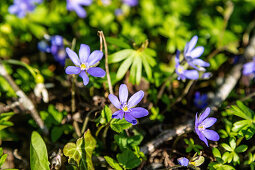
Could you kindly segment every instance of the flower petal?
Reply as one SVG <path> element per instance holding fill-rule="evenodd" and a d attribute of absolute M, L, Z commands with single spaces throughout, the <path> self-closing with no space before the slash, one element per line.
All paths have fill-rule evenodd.
<path fill-rule="evenodd" d="M 208 116 L 210 113 L 210 107 L 207 107 L 205 111 L 199 116 L 198 121 L 199 125 L 207 116 L 208 118 Z"/>
<path fill-rule="evenodd" d="M 119 88 L 119 97 L 121 104 L 123 104 L 127 102 L 128 94 L 128 89 L 126 85 L 125 84 L 121 84 Z"/>
<path fill-rule="evenodd" d="M 192 62 L 193 64 L 201 67 L 209 67 L 210 65 L 210 64 L 206 62 L 201 59 L 194 59 Z"/>
<path fill-rule="evenodd" d="M 131 97 L 128 101 L 128 107 L 131 108 L 135 106 L 141 101 L 144 96 L 144 92 L 141 90 L 137 92 L 133 95 Z"/>
<path fill-rule="evenodd" d="M 130 123 L 134 125 L 137 124 L 137 120 L 132 116 L 128 113 L 125 113 L 125 120 Z"/>
<path fill-rule="evenodd" d="M 112 118 L 118 119 L 122 119 L 124 115 L 124 112 L 121 110 L 119 110 L 115 112 L 114 113 L 112 116 Z"/>
<path fill-rule="evenodd" d="M 249 62 L 245 64 L 244 63 L 243 70 L 243 74 L 246 75 L 252 74 L 254 69 L 254 62 Z"/>
<path fill-rule="evenodd" d="M 73 66 L 68 66 L 65 70 L 66 74 L 78 74 L 82 71 L 81 70 L 79 67 Z"/>
<path fill-rule="evenodd" d="M 87 14 L 83 7 L 78 5 L 79 4 L 73 4 L 72 8 L 74 9 L 77 15 L 81 18 L 85 18 Z"/>
<path fill-rule="evenodd" d="M 88 58 L 87 63 L 88 61 L 88 66 L 91 66 L 95 64 L 101 60 L 103 56 L 103 52 L 99 51 L 100 50 L 96 50 L 92 52 Z"/>
<path fill-rule="evenodd" d="M 187 158 L 183 157 L 179 158 L 177 160 L 180 165 L 184 166 L 188 166 L 189 162 L 189 160 Z"/>
<path fill-rule="evenodd" d="M 145 109 L 141 107 L 135 107 L 137 108 L 132 108 L 130 113 L 129 111 L 129 114 L 135 118 L 139 118 L 147 116 L 149 114 L 148 110 Z"/>
<path fill-rule="evenodd" d="M 80 61 L 77 55 L 74 51 L 69 48 L 66 48 L 66 51 L 69 57 L 75 65 L 81 66 L 80 65 Z"/>
<path fill-rule="evenodd" d="M 196 112 L 195 123 L 195 128 L 197 128 L 199 124 L 197 114 Z"/>
<path fill-rule="evenodd" d="M 187 52 L 190 52 L 195 46 L 197 42 L 198 38 L 198 36 L 196 35 L 194 36 L 193 36 L 188 45 L 188 49 Z"/>
<path fill-rule="evenodd" d="M 84 65 L 87 61 L 88 57 L 90 53 L 90 47 L 89 46 L 85 44 L 81 44 L 80 46 L 79 55 L 81 63 L 84 63 Z"/>
<path fill-rule="evenodd" d="M 86 86 L 89 82 L 89 78 L 85 71 L 80 71 L 82 72 L 78 75 L 83 79 L 83 84 Z"/>
<path fill-rule="evenodd" d="M 204 47 L 200 46 L 198 47 L 197 47 L 190 52 L 190 57 L 194 58 L 198 58 L 199 57 L 203 54 L 204 50 Z"/>
<path fill-rule="evenodd" d="M 89 6 L 92 2 L 92 0 L 75 0 L 78 2 L 75 2 L 81 5 Z"/>
<path fill-rule="evenodd" d="M 208 139 L 214 141 L 218 141 L 220 138 L 218 134 L 218 133 L 213 130 L 210 130 L 206 129 L 202 131 L 203 135 Z"/>
<path fill-rule="evenodd" d="M 95 77 L 104 77 L 105 76 L 105 72 L 102 68 L 96 67 L 92 67 L 88 69 L 87 72 L 91 75 Z"/>
<path fill-rule="evenodd" d="M 121 105 L 118 99 L 115 95 L 111 94 L 109 94 L 108 98 L 114 106 L 118 109 L 120 109 Z"/>
<path fill-rule="evenodd" d="M 183 74 L 186 78 L 194 80 L 197 80 L 199 78 L 199 74 L 197 70 L 185 70 Z"/>
<path fill-rule="evenodd" d="M 200 124 L 204 126 L 204 128 L 208 128 L 212 126 L 217 120 L 216 118 L 210 117 L 211 118 L 207 118 Z"/>
<path fill-rule="evenodd" d="M 197 135 L 199 136 L 200 140 L 202 140 L 208 147 L 208 142 L 206 138 L 202 132 L 198 130 L 197 131 Z"/>

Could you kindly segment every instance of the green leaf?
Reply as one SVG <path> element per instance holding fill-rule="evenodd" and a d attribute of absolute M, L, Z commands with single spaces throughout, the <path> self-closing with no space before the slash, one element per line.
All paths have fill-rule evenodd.
<path fill-rule="evenodd" d="M 108 60 L 109 63 L 115 63 L 119 62 L 123 60 L 134 53 L 136 51 L 132 49 L 125 49 L 120 51 L 119 51 L 111 55 L 109 55 Z"/>
<path fill-rule="evenodd" d="M 235 150 L 235 152 L 239 153 L 244 152 L 248 149 L 248 146 L 246 145 L 242 145 L 238 146 Z"/>
<path fill-rule="evenodd" d="M 232 132 L 233 130 L 233 132 L 237 132 L 244 128 L 245 128 L 251 124 L 252 122 L 252 120 L 240 120 L 242 121 L 238 121 L 233 124 Z"/>
<path fill-rule="evenodd" d="M 231 137 L 233 138 L 230 138 L 230 143 L 229 141 L 230 144 L 230 148 L 231 146 L 232 150 L 235 150 L 236 146 L 236 143 L 235 138 Z"/>
<path fill-rule="evenodd" d="M 112 112 L 110 108 L 106 105 L 105 106 L 101 113 L 100 123 L 102 124 L 106 124 L 106 123 L 110 122 L 110 121 L 112 118 Z"/>
<path fill-rule="evenodd" d="M 197 167 L 203 164 L 205 160 L 206 159 L 202 156 L 199 156 L 198 159 L 197 159 L 194 161 L 193 162 L 195 167 Z"/>
<path fill-rule="evenodd" d="M 92 154 L 96 146 L 96 141 L 92 135 L 91 134 L 90 130 L 89 129 L 85 132 L 84 136 L 85 144 L 86 158 L 87 168 L 90 170 L 94 170 L 94 167 L 92 161 Z"/>
<path fill-rule="evenodd" d="M 216 157 L 221 158 L 221 154 L 220 151 L 216 148 L 212 148 L 212 152 L 215 158 Z"/>
<path fill-rule="evenodd" d="M 110 124 L 111 129 L 117 132 L 118 133 L 122 132 L 122 131 L 131 127 L 132 125 L 132 124 L 128 122 L 124 119 L 114 119 Z"/>
<path fill-rule="evenodd" d="M 34 131 L 32 133 L 30 147 L 30 164 L 31 170 L 39 170 L 37 169 L 44 170 L 50 170 L 49 165 L 47 150 L 46 146 L 43 140 L 39 134 L 38 132 Z"/>
<path fill-rule="evenodd" d="M 122 170 L 121 166 L 117 163 L 117 161 L 112 158 L 108 156 L 104 156 L 105 159 L 110 166 L 116 170 Z"/>
<path fill-rule="evenodd" d="M 0 156 L 0 169 L 1 167 L 5 161 L 7 157 L 7 154 L 3 154 L 5 155 Z"/>
<path fill-rule="evenodd" d="M 230 146 L 225 143 L 222 143 L 221 146 L 226 150 L 232 152 L 230 151 L 234 151 L 233 150 Z"/>
<path fill-rule="evenodd" d="M 117 154 L 117 159 L 120 164 L 127 169 L 132 169 L 140 165 L 141 161 L 131 150 L 128 149 L 123 152 L 119 154 Z"/>
<path fill-rule="evenodd" d="M 123 78 L 124 74 L 125 75 L 129 68 L 132 63 L 133 59 L 133 57 L 131 57 L 127 58 L 124 62 L 123 61 L 119 68 L 117 72 L 116 78 L 119 80 Z"/>
<path fill-rule="evenodd" d="M 132 47 L 128 46 L 130 45 L 126 43 L 118 38 L 111 37 L 107 37 L 106 40 L 108 43 L 115 45 L 119 47 L 128 49 Z"/>
<path fill-rule="evenodd" d="M 51 132 L 51 138 L 52 142 L 55 142 L 62 136 L 63 132 L 64 129 L 61 127 L 56 126 L 54 127 L 53 128 Z"/>

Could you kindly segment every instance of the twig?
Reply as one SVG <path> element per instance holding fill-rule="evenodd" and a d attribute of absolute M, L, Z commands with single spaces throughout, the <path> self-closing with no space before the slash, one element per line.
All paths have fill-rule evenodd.
<path fill-rule="evenodd" d="M 32 102 L 26 95 L 16 84 L 12 78 L 7 72 L 5 68 L 1 62 L 0 65 L 0 75 L 3 76 L 10 85 L 15 92 L 18 97 L 19 97 L 19 101 L 24 108 L 29 111 L 30 111 L 32 117 L 38 125 L 42 131 L 46 134 L 48 134 L 48 130 L 44 123 L 40 117 L 36 109 L 35 108 L 34 104 Z"/>
<path fill-rule="evenodd" d="M 104 36 L 103 31 L 98 31 L 98 34 L 100 38 L 100 51 L 104 50 L 102 49 L 103 45 L 101 44 L 104 44 L 105 54 L 105 66 L 107 77 L 107 78 L 109 89 L 110 94 L 113 94 L 113 90 L 112 86 L 111 81 L 109 70 L 108 63 L 108 50 L 106 41 Z"/>
<path fill-rule="evenodd" d="M 14 101 L 16 102 L 9 104 L 11 105 L 7 105 L 4 107 L 0 108 L 0 113 L 8 112 L 10 110 L 14 108 L 15 108 L 15 107 L 20 105 L 20 102 L 18 101 Z"/>

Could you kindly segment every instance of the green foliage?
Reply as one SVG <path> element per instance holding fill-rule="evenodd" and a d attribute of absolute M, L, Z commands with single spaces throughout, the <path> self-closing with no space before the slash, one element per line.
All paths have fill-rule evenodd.
<path fill-rule="evenodd" d="M 0 116 L 0 131 L 8 127 L 13 126 L 13 123 L 9 121 L 8 120 L 16 113 L 12 112 L 7 112 L 9 113 L 1 113 Z"/>
<path fill-rule="evenodd" d="M 109 165 L 113 168 L 117 170 L 122 170 L 122 169 L 118 162 L 112 158 L 108 156 L 104 156 L 105 159 Z"/>
<path fill-rule="evenodd" d="M 141 161 L 131 150 L 127 149 L 122 152 L 123 153 L 117 154 L 117 159 L 120 164 L 121 165 L 126 169 L 132 169 L 140 165 Z"/>
<path fill-rule="evenodd" d="M 232 131 L 238 133 L 238 135 L 243 136 L 248 140 L 249 139 L 251 139 L 255 132 L 255 123 L 254 125 L 255 116 L 254 112 L 244 105 L 242 102 L 238 101 L 237 100 L 236 106 L 234 105 L 232 105 L 232 108 L 226 110 L 227 114 L 232 115 L 239 116 L 237 117 L 242 118 L 242 120 L 235 122 L 233 125 Z"/>
<path fill-rule="evenodd" d="M 71 165 L 71 163 L 76 163 L 77 166 L 81 168 L 79 169 L 88 169 L 93 170 L 94 168 L 92 161 L 92 154 L 96 146 L 96 141 L 92 135 L 91 134 L 90 130 L 87 130 L 84 134 L 84 136 L 80 138 L 74 143 L 71 142 L 66 144 L 63 150 L 64 155 L 67 157 L 68 157 L 68 161 Z"/>
<path fill-rule="evenodd" d="M 7 154 L 3 154 L 3 150 L 0 146 L 0 169 L 1 167 L 5 161 L 7 157 Z"/>
<path fill-rule="evenodd" d="M 199 154 L 200 152 L 203 148 L 201 145 L 198 145 L 194 144 L 194 140 L 191 138 L 189 139 L 184 139 L 185 143 L 189 146 L 186 148 L 186 152 L 188 153 L 192 151 L 193 150 Z"/>
<path fill-rule="evenodd" d="M 30 164 L 31 170 L 41 169 L 42 170 L 49 170 L 49 164 L 47 150 L 46 146 L 42 138 L 41 137 L 38 132 L 34 131 L 32 133 L 30 147 Z"/>
<path fill-rule="evenodd" d="M 111 121 L 110 125 L 111 129 L 118 133 L 120 133 L 124 130 L 129 128 L 133 125 L 132 124 L 128 122 L 124 119 L 113 119 L 113 121 Z"/>
<path fill-rule="evenodd" d="M 212 152 L 215 158 L 216 158 L 216 162 L 212 162 L 208 164 L 210 165 L 208 165 L 210 170 L 226 170 L 224 169 L 229 170 L 234 170 L 235 168 L 229 165 L 226 165 L 220 152 L 217 148 L 212 148 Z"/>
<path fill-rule="evenodd" d="M 161 122 L 164 120 L 164 115 L 160 114 L 159 109 L 158 107 L 152 107 L 150 110 L 152 114 L 150 116 L 150 120 L 157 120 Z"/>

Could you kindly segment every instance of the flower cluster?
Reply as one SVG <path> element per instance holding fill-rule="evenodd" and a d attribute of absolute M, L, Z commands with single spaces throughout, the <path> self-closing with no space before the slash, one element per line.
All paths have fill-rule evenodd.
<path fill-rule="evenodd" d="M 13 6 L 12 4 L 8 9 L 8 10 L 11 14 L 15 14 L 16 15 L 20 18 L 21 18 L 25 17 L 27 13 L 32 12 L 35 8 L 37 3 L 38 4 L 42 2 L 42 0 L 14 0 Z"/>
<path fill-rule="evenodd" d="M 54 59 L 58 62 L 63 66 L 65 65 L 65 60 L 67 56 L 66 52 L 65 51 L 63 37 L 59 35 L 56 35 L 49 38 L 48 39 L 50 42 L 50 46 L 49 43 L 47 41 L 43 40 L 38 43 L 38 49 L 43 52 L 51 53 L 54 57 Z"/>
<path fill-rule="evenodd" d="M 98 50 L 93 51 L 90 55 L 90 48 L 89 46 L 85 44 L 81 44 L 79 52 L 79 58 L 77 55 L 74 51 L 69 48 L 66 48 L 66 51 L 69 57 L 75 65 L 76 66 L 68 66 L 65 70 L 66 74 L 79 74 L 79 75 L 83 80 L 83 84 L 86 85 L 89 83 L 89 78 L 87 74 L 87 73 L 95 77 L 104 77 L 105 75 L 105 71 L 102 69 L 98 67 L 94 67 L 94 65 L 98 63 L 102 58 L 104 53 Z"/>
<path fill-rule="evenodd" d="M 67 0 L 67 9 L 70 11 L 75 11 L 80 18 L 85 18 L 87 14 L 85 10 L 84 10 L 82 6 L 87 6 L 91 5 L 92 1 L 93 0 Z"/>
<path fill-rule="evenodd" d="M 208 106 L 205 111 L 204 111 L 198 118 L 196 113 L 195 126 L 195 131 L 201 140 L 208 146 L 208 142 L 207 139 L 210 140 L 214 141 L 218 141 L 220 138 L 218 134 L 218 133 L 213 130 L 208 130 L 207 128 L 211 127 L 217 120 L 217 119 L 212 117 L 208 118 L 207 118 L 210 113 L 210 109 Z"/>
<path fill-rule="evenodd" d="M 180 61 L 180 51 L 177 50 L 175 61 L 176 63 L 175 68 L 179 81 L 180 79 L 183 80 L 188 79 L 197 80 L 199 77 L 199 72 L 197 71 L 205 71 L 205 68 L 203 67 L 208 67 L 211 65 L 210 64 L 198 58 L 203 54 L 204 50 L 204 47 L 200 46 L 199 46 L 195 48 L 198 38 L 197 36 L 193 36 L 191 40 L 187 43 L 186 43 L 184 51 L 184 60 Z M 183 65 L 185 65 L 187 61 L 188 65 L 194 68 L 193 70 L 189 70 L 185 69 Z M 204 73 L 202 76 L 202 78 L 209 78 L 210 74 L 211 73 Z"/>
<path fill-rule="evenodd" d="M 119 100 L 115 95 L 111 94 L 108 97 L 112 104 L 119 110 L 115 112 L 112 116 L 112 118 L 121 119 L 125 116 L 125 120 L 133 124 L 133 125 L 137 124 L 137 122 L 136 118 L 139 118 L 144 117 L 148 115 L 148 111 L 145 109 L 141 107 L 135 107 L 142 99 L 144 96 L 144 92 L 141 90 L 132 95 L 129 100 L 127 100 L 128 96 L 128 90 L 126 85 L 124 84 L 122 84 L 119 88 Z"/>

